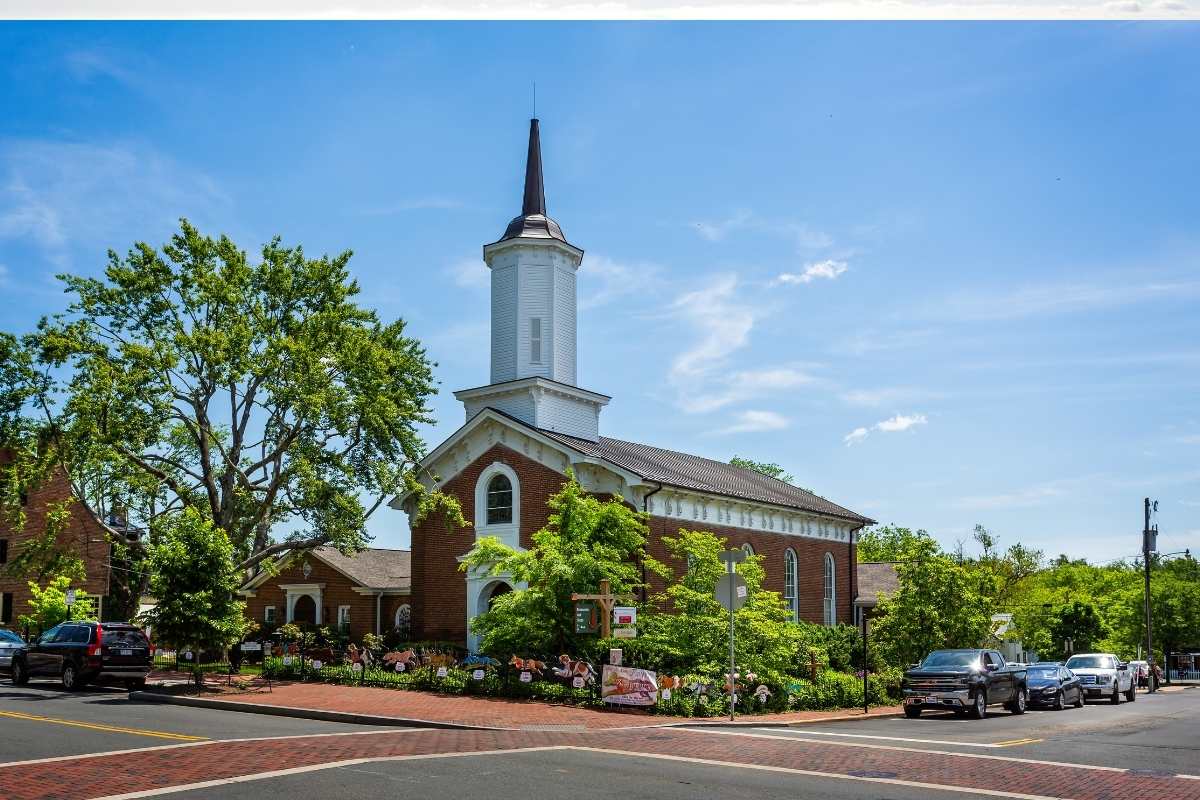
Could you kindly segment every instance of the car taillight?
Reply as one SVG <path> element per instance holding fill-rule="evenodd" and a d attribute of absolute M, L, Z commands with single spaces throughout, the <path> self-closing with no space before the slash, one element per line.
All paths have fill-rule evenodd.
<path fill-rule="evenodd" d="M 100 625 L 97 625 L 95 629 L 95 641 L 89 645 L 87 652 L 88 657 L 93 657 L 101 655 L 102 641 L 102 629 Z"/>

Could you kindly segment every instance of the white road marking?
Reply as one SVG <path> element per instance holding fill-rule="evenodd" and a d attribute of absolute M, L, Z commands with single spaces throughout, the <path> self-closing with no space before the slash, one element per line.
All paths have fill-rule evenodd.
<path fill-rule="evenodd" d="M 328 733 L 318 733 L 226 739 L 214 739 L 176 744 L 155 746 L 50 757 L 12 762 L 0 762 L 0 773 L 7 768 L 92 758 L 186 748 L 227 743 L 265 741 L 320 737 L 377 735 L 391 733 L 413 733 L 430 731 L 435 729 L 415 728 L 404 728 Z"/>
<path fill-rule="evenodd" d="M 937 744 L 986 748 L 996 748 L 1006 745 L 999 743 L 979 743 L 945 740 L 897 737 L 863 734 L 823 732 L 805 730 L 801 735 L 806 736 L 816 736 L 837 737 L 917 743 Z M 779 738 L 794 738 L 790 734 Z M 776 729 L 761 729 L 755 729 L 764 731 Z"/>
<path fill-rule="evenodd" d="M 704 734 L 748 737 L 787 742 L 818 744 L 830 746 L 863 748 L 923 754 L 944 755 L 958 758 L 990 760 L 1061 767 L 1082 770 L 1124 773 L 1137 771 L 1124 768 L 1051 761 L 1010 756 L 958 752 L 854 742 L 846 742 L 715 729 L 711 728 L 679 728 L 675 730 Z M 1183 774 L 1177 774 L 1172 777 L 1197 780 L 1200 776 Z"/>
<path fill-rule="evenodd" d="M 570 749 L 562 746 L 547 746 L 541 747 L 416 755 L 407 755 L 359 758 L 232 777 L 228 778 L 99 797 L 92 800 L 132 800 L 246 782 L 318 771 L 361 764 L 385 762 L 509 754 Z"/>

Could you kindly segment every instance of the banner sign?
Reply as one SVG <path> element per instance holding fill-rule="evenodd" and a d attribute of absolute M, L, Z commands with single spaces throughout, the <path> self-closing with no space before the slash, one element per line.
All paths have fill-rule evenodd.
<path fill-rule="evenodd" d="M 599 622 L 595 604 L 588 601 L 576 603 L 574 608 L 575 616 L 575 634 L 588 634 L 597 632 L 599 628 Z"/>
<path fill-rule="evenodd" d="M 656 672 L 634 668 L 605 665 L 603 669 L 601 695 L 604 702 L 616 704 L 636 706 L 651 706 L 656 703 L 658 691 Z"/>

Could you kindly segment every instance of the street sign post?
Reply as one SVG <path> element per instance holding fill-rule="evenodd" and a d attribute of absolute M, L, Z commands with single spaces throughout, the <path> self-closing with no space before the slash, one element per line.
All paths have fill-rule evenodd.
<path fill-rule="evenodd" d="M 76 601 L 76 591 L 73 589 L 69 589 L 65 594 L 65 605 L 69 608 L 73 606 Z"/>
<path fill-rule="evenodd" d="M 747 554 L 739 548 L 720 553 L 720 559 L 726 565 L 727 573 L 720 578 L 714 592 L 715 597 L 729 612 L 729 674 L 728 679 L 730 691 L 730 721 L 734 720 L 737 695 L 735 656 L 735 621 L 734 612 L 743 606 L 748 596 L 748 588 L 743 578 L 736 573 L 736 565 L 746 559 Z"/>

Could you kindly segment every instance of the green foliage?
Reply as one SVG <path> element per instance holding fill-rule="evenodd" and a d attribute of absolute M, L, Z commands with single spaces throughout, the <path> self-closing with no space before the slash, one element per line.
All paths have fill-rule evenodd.
<path fill-rule="evenodd" d="M 978 646 L 987 640 L 991 629 L 991 607 L 967 569 L 945 554 L 929 534 L 907 532 L 894 552 L 901 587 L 896 594 L 882 598 L 877 609 L 881 615 L 875 624 L 874 638 L 888 664 L 901 665 L 917 662 L 935 648 Z"/>
<path fill-rule="evenodd" d="M 906 554 L 921 546 L 922 541 L 930 538 L 928 533 L 923 530 L 913 531 L 907 528 L 888 525 L 886 526 L 873 526 L 861 532 L 856 547 L 857 558 L 860 563 L 869 562 L 894 562 L 904 559 Z"/>
<path fill-rule="evenodd" d="M 170 647 L 192 646 L 198 650 L 224 649 L 240 640 L 244 631 L 243 603 L 235 599 L 234 593 L 240 584 L 240 576 L 233 562 L 233 547 L 224 531 L 193 509 L 187 508 L 182 513 L 167 518 L 164 528 L 157 532 L 157 542 L 150 548 L 148 561 L 151 569 L 150 590 L 157 599 L 157 605 L 146 613 L 144 622 L 152 626 L 159 641 Z"/>
<path fill-rule="evenodd" d="M 28 602 L 31 609 L 30 613 L 19 616 L 19 623 L 22 627 L 42 631 L 46 630 L 69 619 L 80 620 L 96 620 L 96 603 L 86 591 L 76 589 L 75 603 L 69 607 L 66 602 L 66 595 L 72 584 L 83 579 L 82 573 L 77 576 L 71 575 L 60 575 L 53 577 L 43 587 L 33 581 L 28 582 L 31 597 Z"/>
<path fill-rule="evenodd" d="M 690 566 L 677 578 L 671 566 L 647 557 L 647 568 L 664 580 L 667 589 L 652 598 L 652 610 L 639 618 L 639 651 L 649 660 L 651 653 L 661 671 L 684 674 L 693 673 L 715 677 L 728 670 L 729 614 L 714 597 L 715 586 L 726 568 L 719 558 L 727 542 L 706 531 L 680 530 L 677 537 L 663 537 L 663 542 L 674 561 Z M 735 649 L 740 667 L 778 680 L 795 670 L 804 635 L 803 628 L 790 622 L 791 613 L 779 593 L 762 589 L 765 574 L 761 556 L 755 554 L 736 566 L 748 587 L 747 603 L 735 614 Z"/>
<path fill-rule="evenodd" d="M 365 522 L 384 500 L 416 486 L 415 469 L 424 449 L 416 427 L 432 421 L 426 400 L 435 390 L 431 363 L 419 342 L 405 334 L 404 321 L 385 322 L 356 302 L 360 289 L 348 272 L 349 252 L 313 258 L 275 238 L 252 257 L 226 237 L 210 238 L 183 219 L 179 232 L 159 250 L 138 242 L 123 256 L 110 251 L 103 277 L 59 276 L 73 299 L 65 313 L 44 320 L 26 337 L 0 336 L 0 439 L 50 454 L 68 475 L 77 498 L 101 526 L 106 523 L 106 505 L 115 496 L 153 537 L 160 517 L 188 508 L 227 533 L 236 559 L 245 568 L 289 550 L 331 544 L 349 552 L 366 545 Z M 281 542 L 271 540 L 271 528 L 286 520 L 292 532 Z"/>
<path fill-rule="evenodd" d="M 472 621 L 472 631 L 481 637 L 483 651 L 506 660 L 511 654 L 577 652 L 595 639 L 575 635 L 572 593 L 595 593 L 602 579 L 609 579 L 612 592 L 631 594 L 638 585 L 639 571 L 635 561 L 645 545 L 647 530 L 644 516 L 630 509 L 617 497 L 603 501 L 585 493 L 571 473 L 560 491 L 547 501 L 551 512 L 546 527 L 532 535 L 532 546 L 526 551 L 514 550 L 493 537 L 482 537 L 464 559 L 460 569 L 479 575 L 503 575 L 514 583 L 525 583 L 528 587 L 497 597 L 490 609 Z"/>

